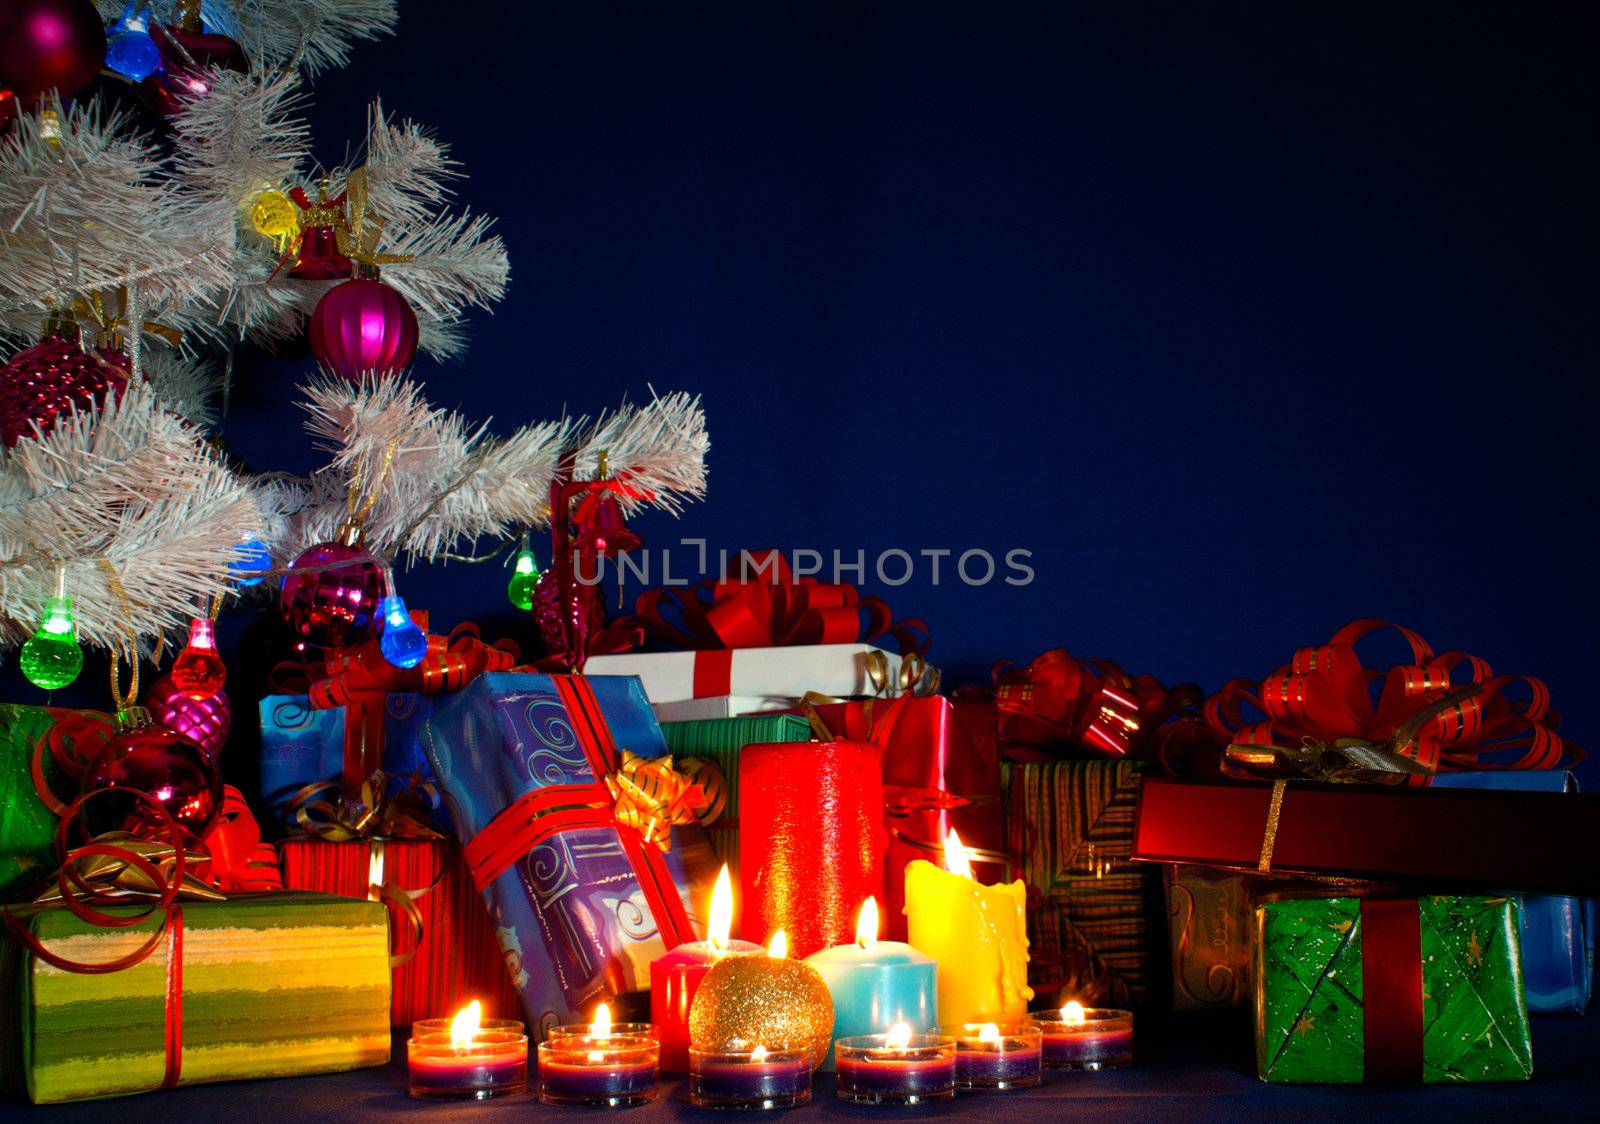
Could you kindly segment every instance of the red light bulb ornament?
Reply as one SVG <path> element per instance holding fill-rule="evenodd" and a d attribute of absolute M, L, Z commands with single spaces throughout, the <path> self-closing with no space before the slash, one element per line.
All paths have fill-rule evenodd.
<path fill-rule="evenodd" d="M 214 696 L 224 686 L 226 679 L 226 667 L 217 650 L 214 621 L 209 617 L 193 618 L 187 645 L 176 659 L 169 674 L 173 685 L 183 694 L 194 700 L 205 700 Z"/>

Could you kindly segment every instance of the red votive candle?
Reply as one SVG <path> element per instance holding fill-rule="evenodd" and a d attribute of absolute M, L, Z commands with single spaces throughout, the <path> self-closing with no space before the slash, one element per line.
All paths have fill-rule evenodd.
<path fill-rule="evenodd" d="M 812 1059 L 810 1043 L 777 1043 L 770 1047 L 735 1040 L 715 1049 L 690 1049 L 690 1103 L 705 1108 L 770 1110 L 793 1107 L 809 1102 L 812 1088 Z"/>
<path fill-rule="evenodd" d="M 741 936 L 764 945 L 779 928 L 788 934 L 791 955 L 799 958 L 854 939 L 856 912 L 867 896 L 882 897 L 882 870 L 877 842 L 883 814 L 881 749 L 863 742 L 755 744 L 744 748 L 740 756 L 740 860 L 743 906 Z"/>
<path fill-rule="evenodd" d="M 866 1104 L 911 1105 L 952 1099 L 955 1094 L 956 1040 L 942 1035 L 897 1034 L 892 1031 L 888 1034 L 865 1035 L 843 1038 L 835 1042 L 836 1094 L 841 1101 Z"/>
<path fill-rule="evenodd" d="M 1031 1016 L 1043 1033 L 1043 1065 L 1046 1069 L 1091 1071 L 1128 1066 L 1133 1057 L 1133 1017 L 1130 1012 L 1116 1009 L 1084 1008 L 1074 1002 L 1059 1010 L 1033 1012 Z"/>
<path fill-rule="evenodd" d="M 653 1038 L 634 1035 L 610 1034 L 602 1037 L 579 1035 L 554 1036 L 538 1046 L 539 1099 L 546 1104 L 623 1107 L 648 1103 L 659 1091 L 659 1043 Z"/>
<path fill-rule="evenodd" d="M 710 907 L 706 940 L 680 944 L 651 963 L 651 1017 L 661 1044 L 661 1065 L 664 1072 L 686 1072 L 689 1068 L 689 1013 L 701 982 L 712 967 L 726 957 L 764 954 L 764 947 L 750 942 L 730 939 L 734 906 L 728 867 L 724 864 L 717 878 Z"/>
<path fill-rule="evenodd" d="M 1032 1087 L 1041 1083 L 1042 1031 L 1036 1023 L 1025 1022 L 1010 1024 L 965 1024 L 953 1027 L 940 1027 L 939 1033 L 956 1041 L 955 1082 L 958 1089 L 999 1091 Z"/>

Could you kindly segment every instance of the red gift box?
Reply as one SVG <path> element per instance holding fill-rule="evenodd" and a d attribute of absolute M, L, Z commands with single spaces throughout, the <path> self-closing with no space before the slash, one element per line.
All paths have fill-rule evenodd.
<path fill-rule="evenodd" d="M 1511 790 L 1419 788 L 1279 781 L 1274 783 L 1204 783 L 1145 777 L 1135 820 L 1133 859 L 1194 863 L 1242 870 L 1421 882 L 1442 887 L 1591 897 L 1600 896 L 1600 873 L 1592 859 L 1600 850 L 1600 796 Z"/>
<path fill-rule="evenodd" d="M 474 886 L 454 841 L 439 839 L 407 839 L 337 842 L 297 837 L 279 843 L 285 885 L 287 889 L 320 891 L 369 899 L 411 897 L 417 911 L 418 927 L 397 918 L 399 956 L 414 948 L 416 954 L 394 967 L 391 1024 L 408 1025 L 419 1019 L 449 1016 L 475 998 L 482 1003 L 484 1017 L 522 1018 L 520 998 L 512 983 L 487 907 Z M 420 928 L 420 937 L 405 935 L 406 928 Z"/>
<path fill-rule="evenodd" d="M 968 849 L 978 880 L 989 885 L 1007 880 L 1007 863 L 1000 800 L 1000 774 L 997 743 L 992 736 L 973 735 L 993 721 L 985 703 L 954 705 L 943 696 L 818 704 L 814 714 L 838 738 L 879 743 L 883 750 L 883 782 L 887 844 L 885 864 L 885 907 L 881 914 L 885 939 L 906 941 L 904 870 L 909 861 L 921 858 L 942 866 L 945 839 L 953 828 Z"/>

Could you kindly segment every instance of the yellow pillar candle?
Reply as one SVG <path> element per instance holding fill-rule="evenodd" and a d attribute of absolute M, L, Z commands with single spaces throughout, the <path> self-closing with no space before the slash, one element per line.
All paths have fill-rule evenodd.
<path fill-rule="evenodd" d="M 1028 943 L 1025 926 L 1025 890 L 1022 880 L 1006 885 L 982 886 L 973 878 L 967 856 L 954 830 L 946 840 L 946 870 L 924 860 L 914 860 L 905 867 L 905 905 L 911 947 L 937 961 L 937 1000 L 940 1023 L 949 1025 L 1017 1022 L 1024 1016 L 1033 992 L 1027 984 Z"/>

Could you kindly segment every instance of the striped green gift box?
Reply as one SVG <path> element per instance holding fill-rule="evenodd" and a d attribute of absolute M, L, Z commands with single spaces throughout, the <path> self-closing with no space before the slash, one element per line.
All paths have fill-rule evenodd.
<path fill-rule="evenodd" d="M 181 905 L 181 999 L 168 1011 L 170 938 L 135 967 L 101 974 L 74 973 L 45 964 L 10 934 L 0 950 L 0 1042 L 8 1088 L 39 1104 L 106 1097 L 162 1088 L 169 1080 L 168 1020 L 180 1032 L 170 1060 L 179 1084 L 312 1074 L 385 1064 L 390 1054 L 390 980 L 388 918 L 384 904 L 311 892 L 235 895 L 224 901 Z M 159 916 L 126 929 L 98 928 L 57 907 L 19 907 L 16 915 L 36 940 L 58 957 L 81 963 L 107 963 L 137 950 L 159 927 Z M 144 906 L 114 906 L 104 912 L 136 916 Z"/>
<path fill-rule="evenodd" d="M 1130 861 L 1133 826 L 1141 766 L 1130 761 L 1094 760 L 1005 765 L 1002 769 L 1008 849 L 1029 889 L 1030 982 L 1048 1007 L 1074 998 L 1088 1005 L 1125 1006 L 1142 1002 L 1151 985 L 1165 986 L 1165 961 L 1157 953 L 1165 928 L 1159 865 Z"/>
<path fill-rule="evenodd" d="M 716 764 L 726 779 L 727 806 L 722 816 L 708 827 L 711 845 L 719 861 L 728 864 L 733 878 L 737 881 L 739 848 L 738 765 L 740 751 L 747 745 L 810 740 L 812 735 L 806 718 L 790 714 L 761 714 L 731 718 L 662 723 L 661 727 L 669 750 L 675 758 L 698 757 Z"/>

